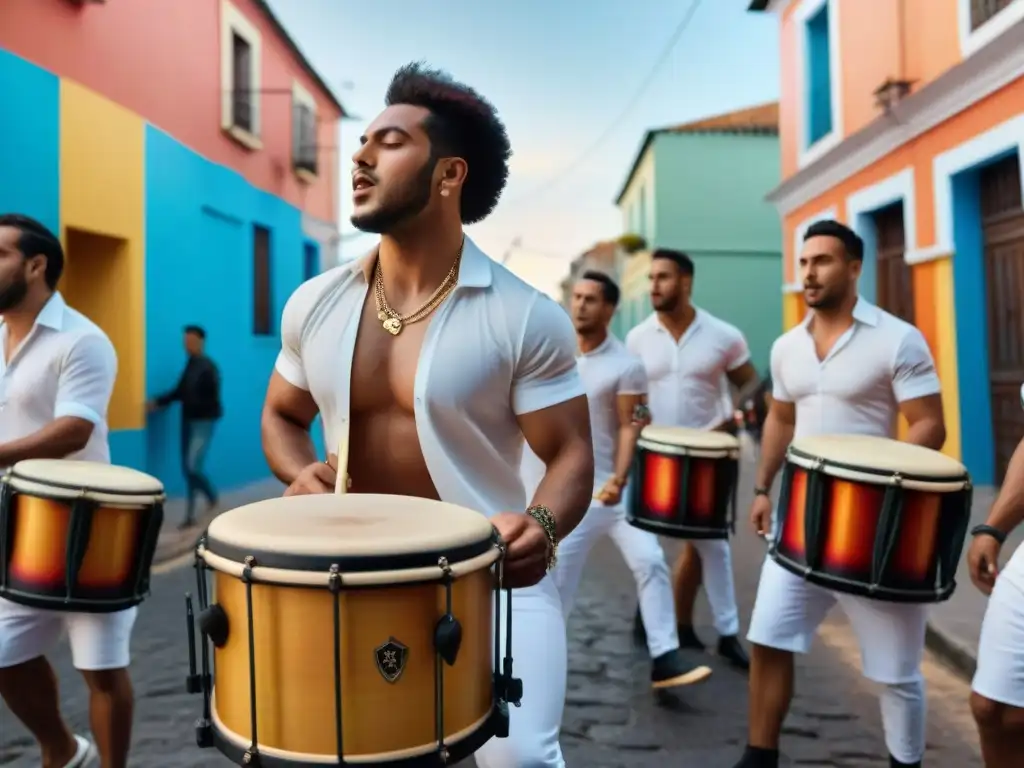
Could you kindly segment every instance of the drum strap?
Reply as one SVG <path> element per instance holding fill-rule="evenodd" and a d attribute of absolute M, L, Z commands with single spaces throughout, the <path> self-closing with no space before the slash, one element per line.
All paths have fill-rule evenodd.
<path fill-rule="evenodd" d="M 820 568 L 823 554 L 821 544 L 822 524 L 822 512 L 824 504 L 826 488 L 826 481 L 824 476 L 819 470 L 810 470 L 807 477 L 804 525 L 805 523 L 806 560 L 808 568 L 816 571 Z"/>
<path fill-rule="evenodd" d="M 150 583 L 150 573 L 164 517 L 163 502 L 157 502 L 148 511 L 145 524 L 146 528 L 140 546 L 137 583 L 135 588 L 136 594 L 141 596 L 149 593 Z"/>
<path fill-rule="evenodd" d="M 878 521 L 878 530 L 876 534 L 872 555 L 871 582 L 872 586 L 881 584 L 885 577 L 892 554 L 898 541 L 902 516 L 904 492 L 900 485 L 888 485 L 885 490 Z"/>
<path fill-rule="evenodd" d="M 65 568 L 66 572 L 66 599 L 70 600 L 74 597 L 78 587 L 78 576 L 90 542 L 90 535 L 93 517 L 97 504 L 91 500 L 81 498 L 72 502 L 66 550 Z"/>

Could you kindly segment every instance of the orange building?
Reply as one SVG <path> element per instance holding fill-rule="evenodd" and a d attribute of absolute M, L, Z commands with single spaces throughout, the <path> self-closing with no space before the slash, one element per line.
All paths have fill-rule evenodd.
<path fill-rule="evenodd" d="M 40 220 L 63 238 L 67 265 L 59 287 L 67 302 L 105 329 L 117 349 L 119 369 L 109 412 L 113 461 L 157 474 L 172 494 L 182 490 L 176 412 L 146 416 L 146 398 L 172 389 L 185 363 L 181 334 L 186 324 L 199 324 L 208 331 L 208 351 L 221 368 L 224 411 L 207 465 L 222 489 L 267 476 L 258 433 L 263 388 L 279 348 L 278 323 L 285 300 L 302 281 L 333 261 L 338 237 L 338 123 L 344 114 L 340 103 L 261 0 L 0 0 L 0 211 L 25 213 Z"/>
<path fill-rule="evenodd" d="M 782 183 L 768 195 L 782 216 L 784 244 L 784 323 L 787 328 L 802 320 L 804 308 L 795 265 L 803 232 L 818 218 L 837 218 L 857 230 L 867 245 L 861 291 L 866 298 L 918 325 L 930 343 L 942 378 L 948 436 L 944 451 L 964 461 L 978 484 L 1000 482 L 1010 455 L 1024 431 L 1019 389 L 1024 379 L 1024 210 L 1022 206 L 1021 154 L 1024 143 L 1024 0 L 753 0 L 750 11 L 773 13 L 779 19 L 781 60 L 780 132 Z"/>

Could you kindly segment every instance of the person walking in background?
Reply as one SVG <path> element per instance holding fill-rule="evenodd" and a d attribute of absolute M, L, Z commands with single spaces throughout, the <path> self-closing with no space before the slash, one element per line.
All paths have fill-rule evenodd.
<path fill-rule="evenodd" d="M 186 528 L 195 525 L 195 503 L 199 492 L 208 500 L 207 514 L 216 506 L 218 501 L 217 491 L 203 471 L 203 466 L 216 423 L 222 415 L 220 395 L 220 374 L 215 364 L 205 353 L 206 330 L 196 325 L 188 325 L 184 333 L 184 344 L 188 357 L 188 361 L 174 389 L 150 401 L 148 408 L 149 412 L 157 411 L 176 401 L 181 403 L 181 445 L 183 470 L 187 484 L 187 508 L 186 517 L 179 527 Z"/>

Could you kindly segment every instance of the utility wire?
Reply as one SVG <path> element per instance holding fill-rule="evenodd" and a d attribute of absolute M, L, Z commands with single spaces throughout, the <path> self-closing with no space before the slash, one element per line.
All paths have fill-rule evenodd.
<path fill-rule="evenodd" d="M 703 0 L 692 0 L 684 15 L 649 72 L 629 101 L 604 132 L 587 148 L 555 175 L 528 194 L 510 201 L 506 206 L 519 204 L 528 200 L 532 201 L 554 188 L 570 174 L 583 164 L 612 136 L 619 126 L 630 114 L 643 97 L 671 55 L 682 36 L 686 31 Z"/>

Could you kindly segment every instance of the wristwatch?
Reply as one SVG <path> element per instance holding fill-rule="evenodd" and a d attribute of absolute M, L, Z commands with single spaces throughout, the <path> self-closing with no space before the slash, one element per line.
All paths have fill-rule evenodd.
<path fill-rule="evenodd" d="M 770 491 L 768 488 L 761 486 L 755 486 L 753 490 L 754 496 L 770 496 Z"/>
<path fill-rule="evenodd" d="M 551 547 L 551 553 L 547 565 L 548 572 L 554 567 L 557 562 L 557 552 L 558 546 L 556 522 L 554 516 L 548 508 L 542 505 L 533 505 L 526 510 L 526 514 L 530 516 L 538 522 L 542 527 Z"/>
<path fill-rule="evenodd" d="M 992 537 L 1001 545 L 1005 543 L 1007 536 L 1004 532 L 993 526 L 985 524 L 980 524 L 973 527 L 970 531 L 970 535 L 973 537 L 980 535 L 987 535 Z"/>

